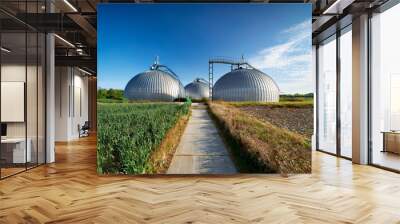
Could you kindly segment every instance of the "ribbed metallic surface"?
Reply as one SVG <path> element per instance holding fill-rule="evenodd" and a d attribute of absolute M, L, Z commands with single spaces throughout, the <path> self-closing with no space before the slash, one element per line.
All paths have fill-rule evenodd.
<path fill-rule="evenodd" d="M 192 99 L 201 100 L 199 99 L 207 98 L 208 100 L 209 96 L 209 86 L 208 82 L 206 82 L 200 79 L 196 79 L 191 83 L 190 83 L 187 85 L 185 87 L 186 96 L 190 97 Z"/>
<path fill-rule="evenodd" d="M 213 99 L 217 100 L 232 101 L 246 101 L 269 102 L 279 102 L 279 88 L 276 84 L 271 77 L 255 69 L 239 68 L 228 73 L 222 76 L 215 84 L 213 90 Z"/>
<path fill-rule="evenodd" d="M 166 72 L 157 69 L 155 70 L 151 70 L 140 73 L 131 79 L 126 86 L 124 93 L 125 97 L 131 100 L 147 100 L 168 101 L 172 101 L 179 97 L 184 97 L 184 90 L 183 86 L 180 81 L 175 78 Z"/>
<path fill-rule="evenodd" d="M 181 98 L 186 98 L 187 95 L 184 87 L 180 81 L 179 80 L 179 84 L 180 92 L 178 97 Z"/>

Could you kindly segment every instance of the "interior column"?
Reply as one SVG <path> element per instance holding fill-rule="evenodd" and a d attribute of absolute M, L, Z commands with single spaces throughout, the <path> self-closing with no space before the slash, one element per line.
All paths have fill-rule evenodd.
<path fill-rule="evenodd" d="M 54 142 L 55 126 L 55 45 L 54 34 L 48 33 L 46 36 L 46 163 L 50 163 L 55 162 L 55 146 Z M 54 7 L 51 1 L 46 1 L 46 11 L 50 12 L 54 11 Z"/>
<path fill-rule="evenodd" d="M 352 162 L 359 164 L 368 164 L 368 15 L 364 14 L 353 19 L 352 28 L 352 78 L 352 93 L 353 97 L 352 102 Z"/>

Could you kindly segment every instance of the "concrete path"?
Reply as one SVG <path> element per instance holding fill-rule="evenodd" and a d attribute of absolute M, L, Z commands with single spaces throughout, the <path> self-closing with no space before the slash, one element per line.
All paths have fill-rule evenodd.
<path fill-rule="evenodd" d="M 195 105 L 192 108 L 192 115 L 182 136 L 176 152 L 173 158 L 170 166 L 166 174 L 232 174 L 237 172 L 235 167 L 219 134 L 204 105 Z"/>

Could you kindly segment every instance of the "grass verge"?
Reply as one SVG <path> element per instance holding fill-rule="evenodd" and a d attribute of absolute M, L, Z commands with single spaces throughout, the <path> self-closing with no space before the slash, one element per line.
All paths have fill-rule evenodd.
<path fill-rule="evenodd" d="M 149 165 L 148 169 L 146 173 L 149 174 L 165 174 L 169 167 L 176 150 L 189 119 L 192 112 L 189 110 L 189 114 L 183 116 L 177 121 L 176 125 L 169 130 L 158 148 L 154 151 L 149 160 Z"/>
<path fill-rule="evenodd" d="M 209 102 L 209 108 L 211 113 L 220 128 L 223 135 L 230 148 L 236 164 L 240 172 L 263 173 L 280 173 L 284 174 L 295 173 L 311 173 L 311 147 L 310 140 L 298 134 L 275 126 L 268 122 L 263 122 L 228 104 L 224 103 Z"/>
<path fill-rule="evenodd" d="M 210 116 L 216 124 L 219 130 L 219 133 L 228 149 L 235 166 L 240 173 L 277 173 L 274 170 L 262 163 L 258 162 L 257 158 L 255 158 L 253 154 L 251 154 L 246 151 L 242 150 L 244 146 L 240 139 L 234 137 L 234 135 L 232 132 L 220 117 L 217 116 L 211 108 L 210 102 L 208 110 Z"/>

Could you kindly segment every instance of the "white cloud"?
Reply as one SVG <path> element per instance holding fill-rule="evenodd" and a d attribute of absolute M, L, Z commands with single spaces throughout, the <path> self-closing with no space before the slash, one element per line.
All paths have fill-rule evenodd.
<path fill-rule="evenodd" d="M 306 71 L 289 71 L 287 74 L 286 72 L 284 77 L 280 77 L 275 75 L 273 78 L 277 81 L 281 91 L 281 93 L 289 94 L 298 93 L 309 93 L 314 91 L 315 85 L 314 80 L 313 73 L 305 70 Z"/>
<path fill-rule="evenodd" d="M 312 91 L 313 86 L 312 81 L 311 62 L 312 58 L 311 51 L 311 21 L 307 20 L 287 28 L 280 33 L 280 37 L 284 42 L 261 50 L 249 60 L 255 67 L 264 70 L 270 74 L 277 80 L 278 84 L 283 92 L 303 92 Z M 290 88 L 296 88 L 294 89 L 288 89 Z"/>
<path fill-rule="evenodd" d="M 298 63 L 306 62 L 310 62 L 311 58 L 310 46 L 303 46 L 307 45 L 307 41 L 310 41 L 310 30 L 304 27 L 304 22 L 300 23 L 293 26 L 281 32 L 284 33 L 288 33 L 292 36 L 284 43 L 260 50 L 255 57 L 250 58 L 250 62 L 260 69 L 272 68 L 277 69 L 283 69 L 291 65 Z"/>
<path fill-rule="evenodd" d="M 310 29 L 311 25 L 311 20 L 306 20 L 293 26 L 288 28 L 281 32 L 286 33 L 293 33 L 306 30 Z"/>

